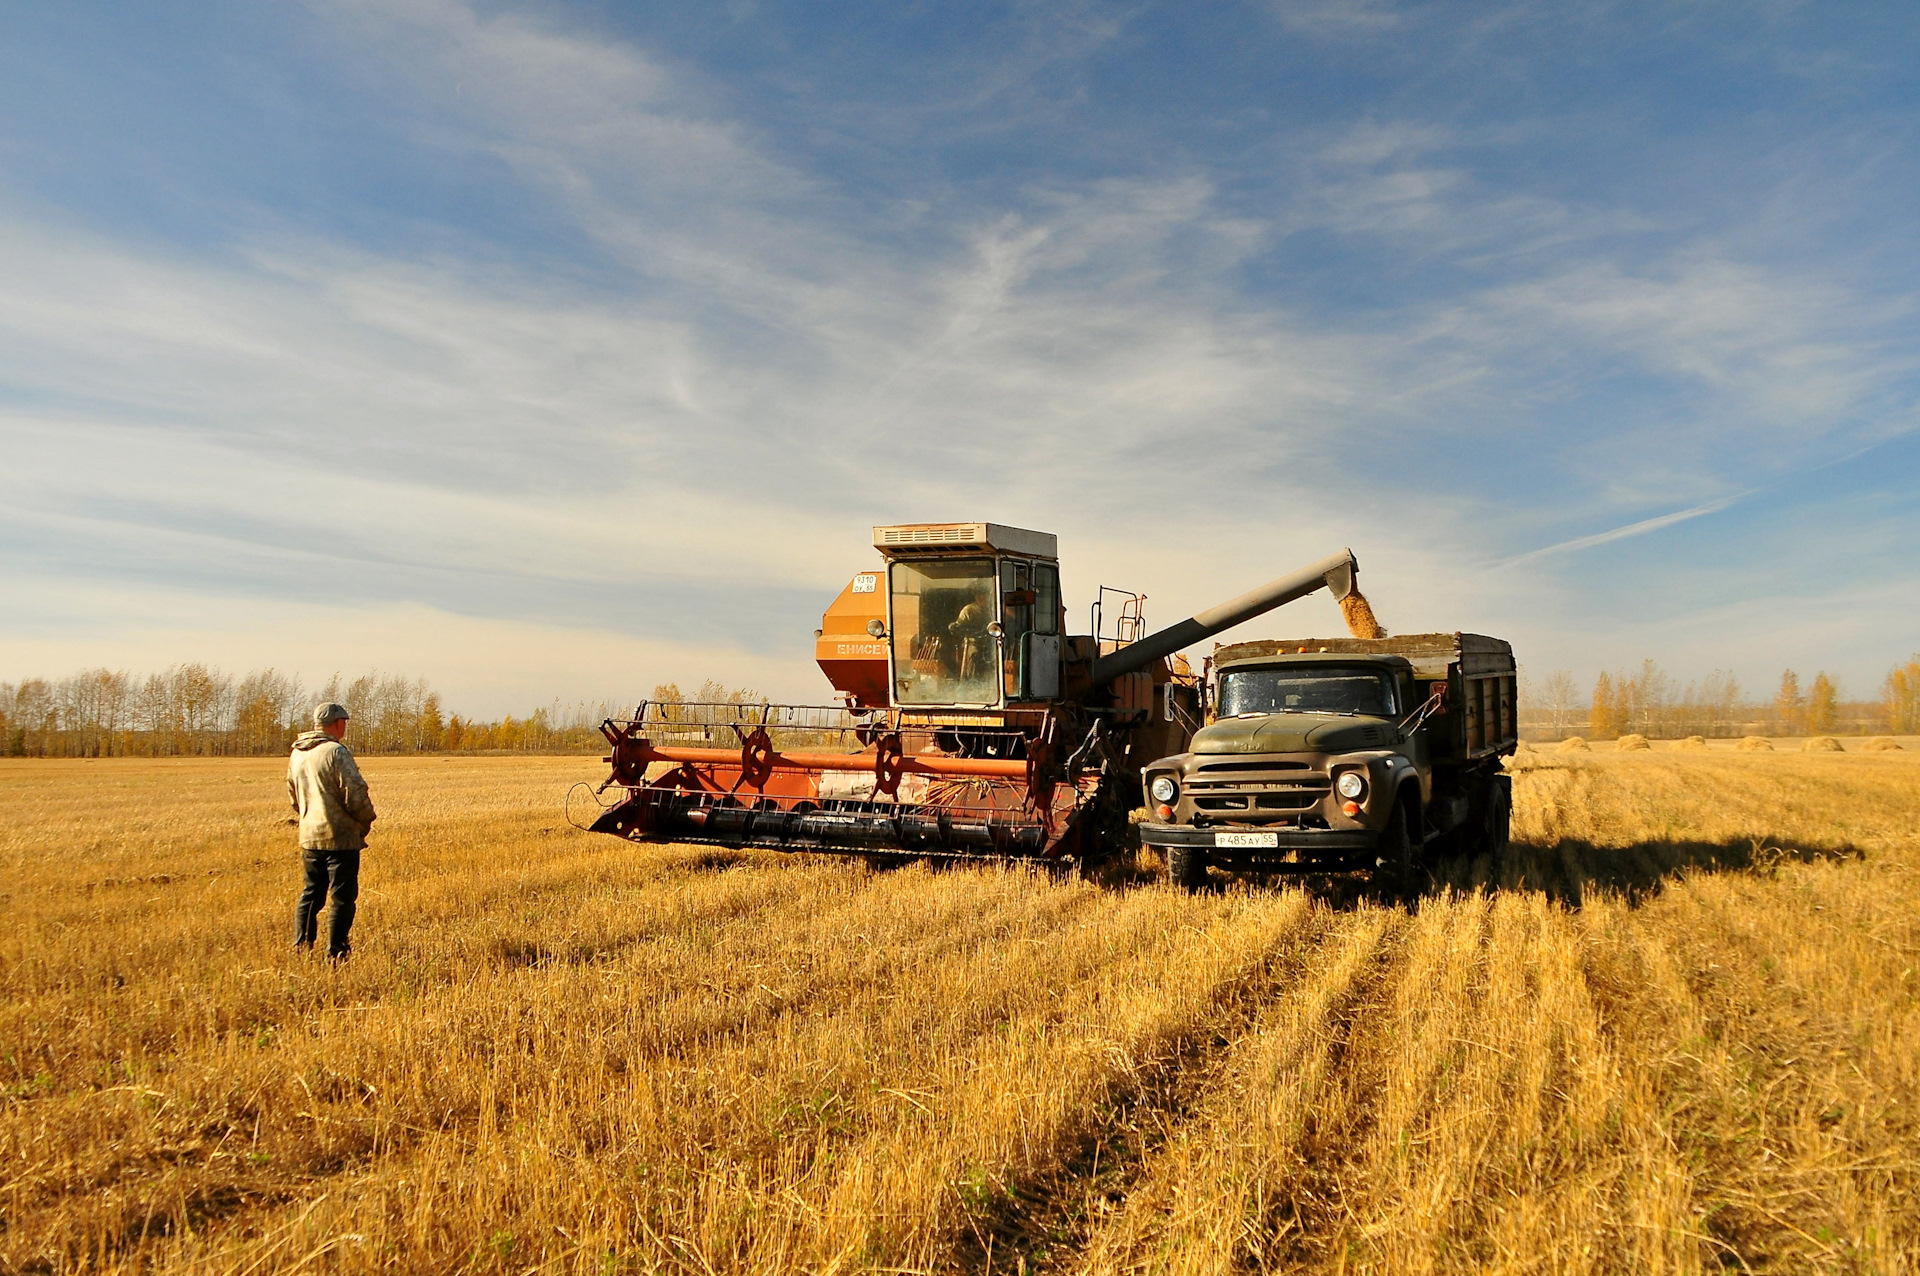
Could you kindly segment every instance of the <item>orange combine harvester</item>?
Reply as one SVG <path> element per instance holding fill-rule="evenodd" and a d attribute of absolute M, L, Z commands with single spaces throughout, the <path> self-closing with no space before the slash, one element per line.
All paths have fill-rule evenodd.
<path fill-rule="evenodd" d="M 1342 552 L 1156 633 L 1143 635 L 1139 595 L 1125 595 L 1112 633 L 1103 637 L 1098 602 L 1091 635 L 1068 636 L 1054 535 L 985 522 L 877 527 L 878 567 L 857 573 L 827 609 L 816 635 L 816 659 L 842 703 L 824 706 L 642 703 L 630 719 L 605 721 L 612 772 L 600 789 L 621 791 L 591 829 L 635 840 L 866 855 L 888 861 L 913 857 L 1018 859 L 1097 865 L 1119 848 L 1129 810 L 1140 804 L 1140 768 L 1183 749 L 1201 721 L 1201 688 L 1179 650 L 1325 586 L 1340 600 L 1355 592 L 1356 561 Z"/>

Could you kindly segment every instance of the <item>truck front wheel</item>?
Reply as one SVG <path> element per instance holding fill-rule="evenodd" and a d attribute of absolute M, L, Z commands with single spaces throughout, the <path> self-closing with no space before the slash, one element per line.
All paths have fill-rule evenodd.
<path fill-rule="evenodd" d="M 1201 847 L 1174 846 L 1168 848 L 1169 876 L 1172 883 L 1190 892 L 1195 891 L 1205 884 L 1207 863 L 1205 851 Z"/>
<path fill-rule="evenodd" d="M 1404 802 L 1396 802 L 1385 827 L 1380 834 L 1376 852 L 1375 880 L 1399 886 L 1410 885 L 1414 871 L 1414 854 L 1412 840 L 1408 825 L 1408 805 Z"/>

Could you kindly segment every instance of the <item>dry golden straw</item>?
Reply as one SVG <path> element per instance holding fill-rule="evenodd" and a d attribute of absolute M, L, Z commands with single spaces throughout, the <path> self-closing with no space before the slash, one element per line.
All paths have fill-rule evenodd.
<path fill-rule="evenodd" d="M 0 761 L 0 1271 L 544 1273 L 1031 1272 L 1913 1272 L 1920 1262 L 1920 1004 L 1920 754 L 1632 756 L 1530 752 L 1513 768 L 1513 853 L 1438 860 L 1424 899 L 1380 898 L 1350 879 L 1189 894 L 1156 885 L 1117 891 L 1013 869 L 871 872 L 858 862 L 629 844 L 572 830 L 559 816 L 567 786 L 601 769 L 580 758 L 366 758 L 382 817 L 366 861 L 354 963 L 339 970 L 289 951 L 296 866 L 278 760 Z"/>

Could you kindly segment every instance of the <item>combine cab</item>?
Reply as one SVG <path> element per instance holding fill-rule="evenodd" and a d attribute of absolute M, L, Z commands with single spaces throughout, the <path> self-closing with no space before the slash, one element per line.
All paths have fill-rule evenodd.
<path fill-rule="evenodd" d="M 1095 866 L 1119 848 L 1129 810 L 1141 804 L 1140 772 L 1148 762 L 1184 751 L 1200 720 L 1200 689 L 1177 650 L 1325 586 L 1342 600 L 1354 591 L 1355 559 L 1346 551 L 1170 628 L 1130 643 L 1066 634 L 1055 536 L 986 522 L 875 528 L 881 567 L 857 574 L 827 610 L 816 636 L 816 659 L 844 703 L 832 706 L 642 704 L 631 719 L 604 722 L 613 771 L 602 788 L 622 791 L 591 827 L 635 840 L 902 857 L 1021 859 Z"/>

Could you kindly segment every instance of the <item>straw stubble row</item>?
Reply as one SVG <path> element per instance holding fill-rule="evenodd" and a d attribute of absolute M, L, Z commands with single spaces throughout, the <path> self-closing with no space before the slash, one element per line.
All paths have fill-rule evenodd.
<path fill-rule="evenodd" d="M 1914 770 L 1899 760 L 1773 759 L 1655 754 L 1532 765 L 1516 774 L 1516 855 L 1441 867 L 1459 885 L 1404 907 L 1336 884 L 1191 896 L 1160 888 L 1115 893 L 1006 870 L 870 874 L 857 865 L 677 849 L 632 849 L 553 826 L 561 762 L 370 763 L 395 812 L 368 877 L 361 954 L 342 972 L 293 961 L 282 946 L 289 857 L 269 783 L 237 763 L 30 773 L 33 785 L 0 790 L 10 818 L 1 885 L 18 921 L 0 940 L 6 1105 L 0 1109 L 0 1268 L 642 1271 L 1061 1270 L 1693 1271 L 1713 1266 L 1901 1270 L 1915 1264 L 1916 907 Z M 138 844 L 65 840 L 80 778 L 135 794 L 150 782 Z M 436 769 L 484 781 L 467 812 Z"/>

